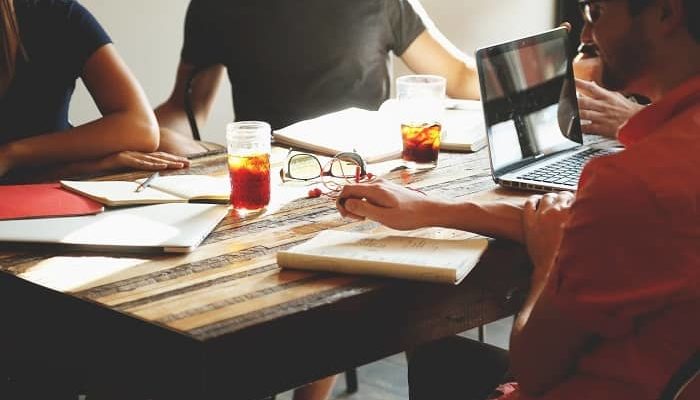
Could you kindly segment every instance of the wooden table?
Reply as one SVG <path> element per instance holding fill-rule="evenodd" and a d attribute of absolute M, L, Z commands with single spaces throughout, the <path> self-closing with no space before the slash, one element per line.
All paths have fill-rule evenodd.
<path fill-rule="evenodd" d="M 355 222 L 341 219 L 331 200 L 300 198 L 277 206 L 268 213 L 245 221 L 228 216 L 195 252 L 185 255 L 129 255 L 70 253 L 48 248 L 21 249 L 7 246 L 0 249 L 0 356 L 6 363 L 20 361 L 80 370 L 93 382 L 114 391 L 126 391 L 124 398 L 135 398 L 135 394 L 161 399 L 254 399 L 281 392 L 309 381 L 394 354 L 430 340 L 451 335 L 517 312 L 528 287 L 529 261 L 522 247 L 508 241 L 493 241 L 480 263 L 461 285 L 455 287 L 367 277 L 280 270 L 275 263 L 275 253 L 329 228 L 374 231 L 385 229 L 371 222 Z M 495 190 L 487 166 L 486 150 L 472 154 L 442 154 L 438 169 L 415 175 L 393 173 L 389 176 L 434 195 L 458 198 L 466 196 L 495 197 L 523 196 Z M 225 171 L 224 157 L 215 155 L 198 159 L 187 173 L 217 174 Z M 464 237 L 472 234 L 445 230 L 429 230 L 431 234 L 443 237 Z M 136 178 L 145 174 L 123 174 L 109 179 Z"/>

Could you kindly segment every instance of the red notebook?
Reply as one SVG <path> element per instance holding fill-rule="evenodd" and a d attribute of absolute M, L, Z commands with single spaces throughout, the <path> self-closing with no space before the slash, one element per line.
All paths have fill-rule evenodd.
<path fill-rule="evenodd" d="M 75 216 L 101 213 L 103 209 L 102 204 L 87 198 L 62 189 L 59 183 L 52 183 L 48 184 L 8 185 L 0 185 L 0 220 L 52 217 Z"/>

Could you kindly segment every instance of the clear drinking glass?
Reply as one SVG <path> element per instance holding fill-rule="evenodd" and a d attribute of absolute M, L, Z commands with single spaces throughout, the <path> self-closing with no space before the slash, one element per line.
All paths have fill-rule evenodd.
<path fill-rule="evenodd" d="M 403 146 L 402 157 L 407 167 L 414 169 L 436 168 L 440 148 L 442 120 L 446 87 L 446 81 L 443 77 L 431 75 L 408 75 L 397 78 L 396 87 Z"/>
<path fill-rule="evenodd" d="M 228 124 L 226 133 L 228 156 L 228 165 L 231 184 L 231 203 L 235 209 L 243 211 L 254 211 L 263 209 L 269 204 L 271 191 L 270 168 L 271 138 L 271 128 L 268 123 L 257 121 L 242 121 Z"/>

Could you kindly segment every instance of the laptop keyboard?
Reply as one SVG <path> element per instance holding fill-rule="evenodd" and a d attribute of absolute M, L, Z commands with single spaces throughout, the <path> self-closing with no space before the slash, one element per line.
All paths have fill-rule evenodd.
<path fill-rule="evenodd" d="M 518 177 L 521 179 L 526 179 L 539 182 L 554 184 L 567 185 L 576 187 L 578 184 L 579 177 L 583 167 L 591 158 L 611 153 L 611 151 L 603 149 L 596 149 L 590 148 L 558 161 L 547 165 L 543 167 L 529 172 Z"/>

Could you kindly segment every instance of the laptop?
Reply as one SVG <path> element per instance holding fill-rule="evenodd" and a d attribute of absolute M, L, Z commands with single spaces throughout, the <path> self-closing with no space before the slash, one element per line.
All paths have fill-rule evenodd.
<path fill-rule="evenodd" d="M 162 204 L 112 209 L 96 215 L 73 217 L 13 220 L 0 221 L 0 243 L 52 246 L 63 249 L 88 251 L 185 253 L 193 251 L 210 233 L 228 213 L 228 206 L 196 203 L 168 203 Z"/>
<path fill-rule="evenodd" d="M 495 181 L 502 186 L 539 191 L 576 190 L 581 171 L 586 162 L 593 157 L 612 153 L 620 149 L 584 147 L 571 60 L 568 54 L 568 31 L 564 28 L 558 28 L 550 31 L 477 50 L 476 55 L 492 174 Z"/>

